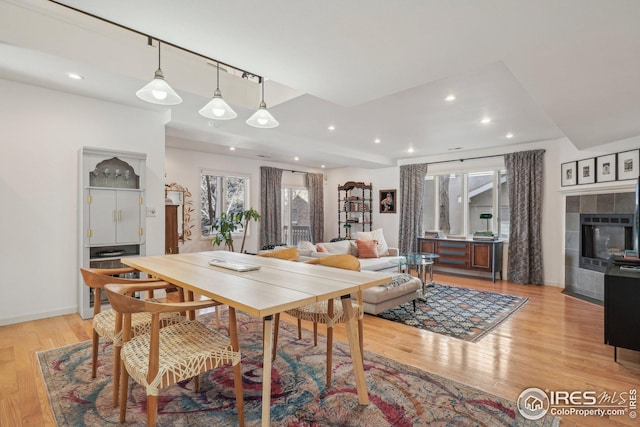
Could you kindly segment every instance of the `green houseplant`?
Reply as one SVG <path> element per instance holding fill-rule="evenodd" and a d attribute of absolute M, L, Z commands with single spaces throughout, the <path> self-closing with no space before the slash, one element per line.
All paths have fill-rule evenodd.
<path fill-rule="evenodd" d="M 224 245 L 229 251 L 234 252 L 233 232 L 234 232 L 238 229 L 240 225 L 243 225 L 243 235 L 241 247 L 241 252 L 244 252 L 244 248 L 249 221 L 252 220 L 258 221 L 260 219 L 260 215 L 255 209 L 252 208 L 239 212 L 227 214 L 223 212 L 219 217 L 215 219 L 212 226 L 212 230 L 215 234 L 212 243 L 213 247 Z"/>

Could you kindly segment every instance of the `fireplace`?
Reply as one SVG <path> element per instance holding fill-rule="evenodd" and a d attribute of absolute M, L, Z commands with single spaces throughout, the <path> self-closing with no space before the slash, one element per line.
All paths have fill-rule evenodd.
<path fill-rule="evenodd" d="M 580 256 L 579 267 L 601 272 L 605 272 L 611 257 L 615 255 L 623 255 L 625 249 L 633 249 L 633 215 L 625 214 L 580 214 Z"/>

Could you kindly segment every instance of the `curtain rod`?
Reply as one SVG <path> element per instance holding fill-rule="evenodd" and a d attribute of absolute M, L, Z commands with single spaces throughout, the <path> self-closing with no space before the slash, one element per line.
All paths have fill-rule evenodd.
<path fill-rule="evenodd" d="M 504 157 L 505 154 L 509 154 L 510 153 L 506 153 L 504 154 L 490 155 L 473 157 L 460 159 L 445 160 L 441 161 L 429 162 L 425 163 L 428 165 L 444 163 L 453 162 L 463 162 L 466 160 L 472 160 L 488 158 L 499 157 Z M 544 152 L 547 150 L 541 150 Z"/>
<path fill-rule="evenodd" d="M 47 0 L 50 2 L 90 17 L 115 26 L 146 37 L 149 41 L 154 40 L 181 50 L 188 53 L 233 69 L 243 73 L 242 77 L 247 78 L 254 77 L 258 79 L 258 83 L 262 83 L 263 77 L 256 74 L 207 56 L 167 41 L 140 31 L 115 22 L 88 12 L 82 10 L 69 5 L 67 5 L 55 0 Z"/>

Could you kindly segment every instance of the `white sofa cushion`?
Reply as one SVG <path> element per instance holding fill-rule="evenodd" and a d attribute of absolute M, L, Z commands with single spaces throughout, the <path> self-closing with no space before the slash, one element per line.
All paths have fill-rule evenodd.
<path fill-rule="evenodd" d="M 325 242 L 321 243 L 326 249 L 329 254 L 351 254 L 351 245 L 350 241 L 346 240 L 341 241 L 333 242 Z"/>

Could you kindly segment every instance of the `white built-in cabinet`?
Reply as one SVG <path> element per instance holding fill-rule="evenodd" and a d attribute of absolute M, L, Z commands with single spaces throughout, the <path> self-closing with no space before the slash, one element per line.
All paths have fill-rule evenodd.
<path fill-rule="evenodd" d="M 143 240 L 143 199 L 141 190 L 117 189 L 106 189 L 90 188 L 88 191 L 87 202 L 89 209 L 89 230 L 87 234 L 88 243 L 90 246 L 101 245 L 140 244 Z"/>
<path fill-rule="evenodd" d="M 121 151 L 115 151 L 84 147 L 79 152 L 79 176 L 80 190 L 79 194 L 80 256 L 79 267 L 106 268 L 114 268 L 123 266 L 120 258 L 145 255 L 145 221 L 146 215 L 145 194 L 146 172 L 146 154 Z M 79 274 L 79 314 L 85 319 L 92 317 L 94 304 L 99 303 L 106 305 L 108 301 L 95 302 L 92 290 L 86 286 Z"/>

